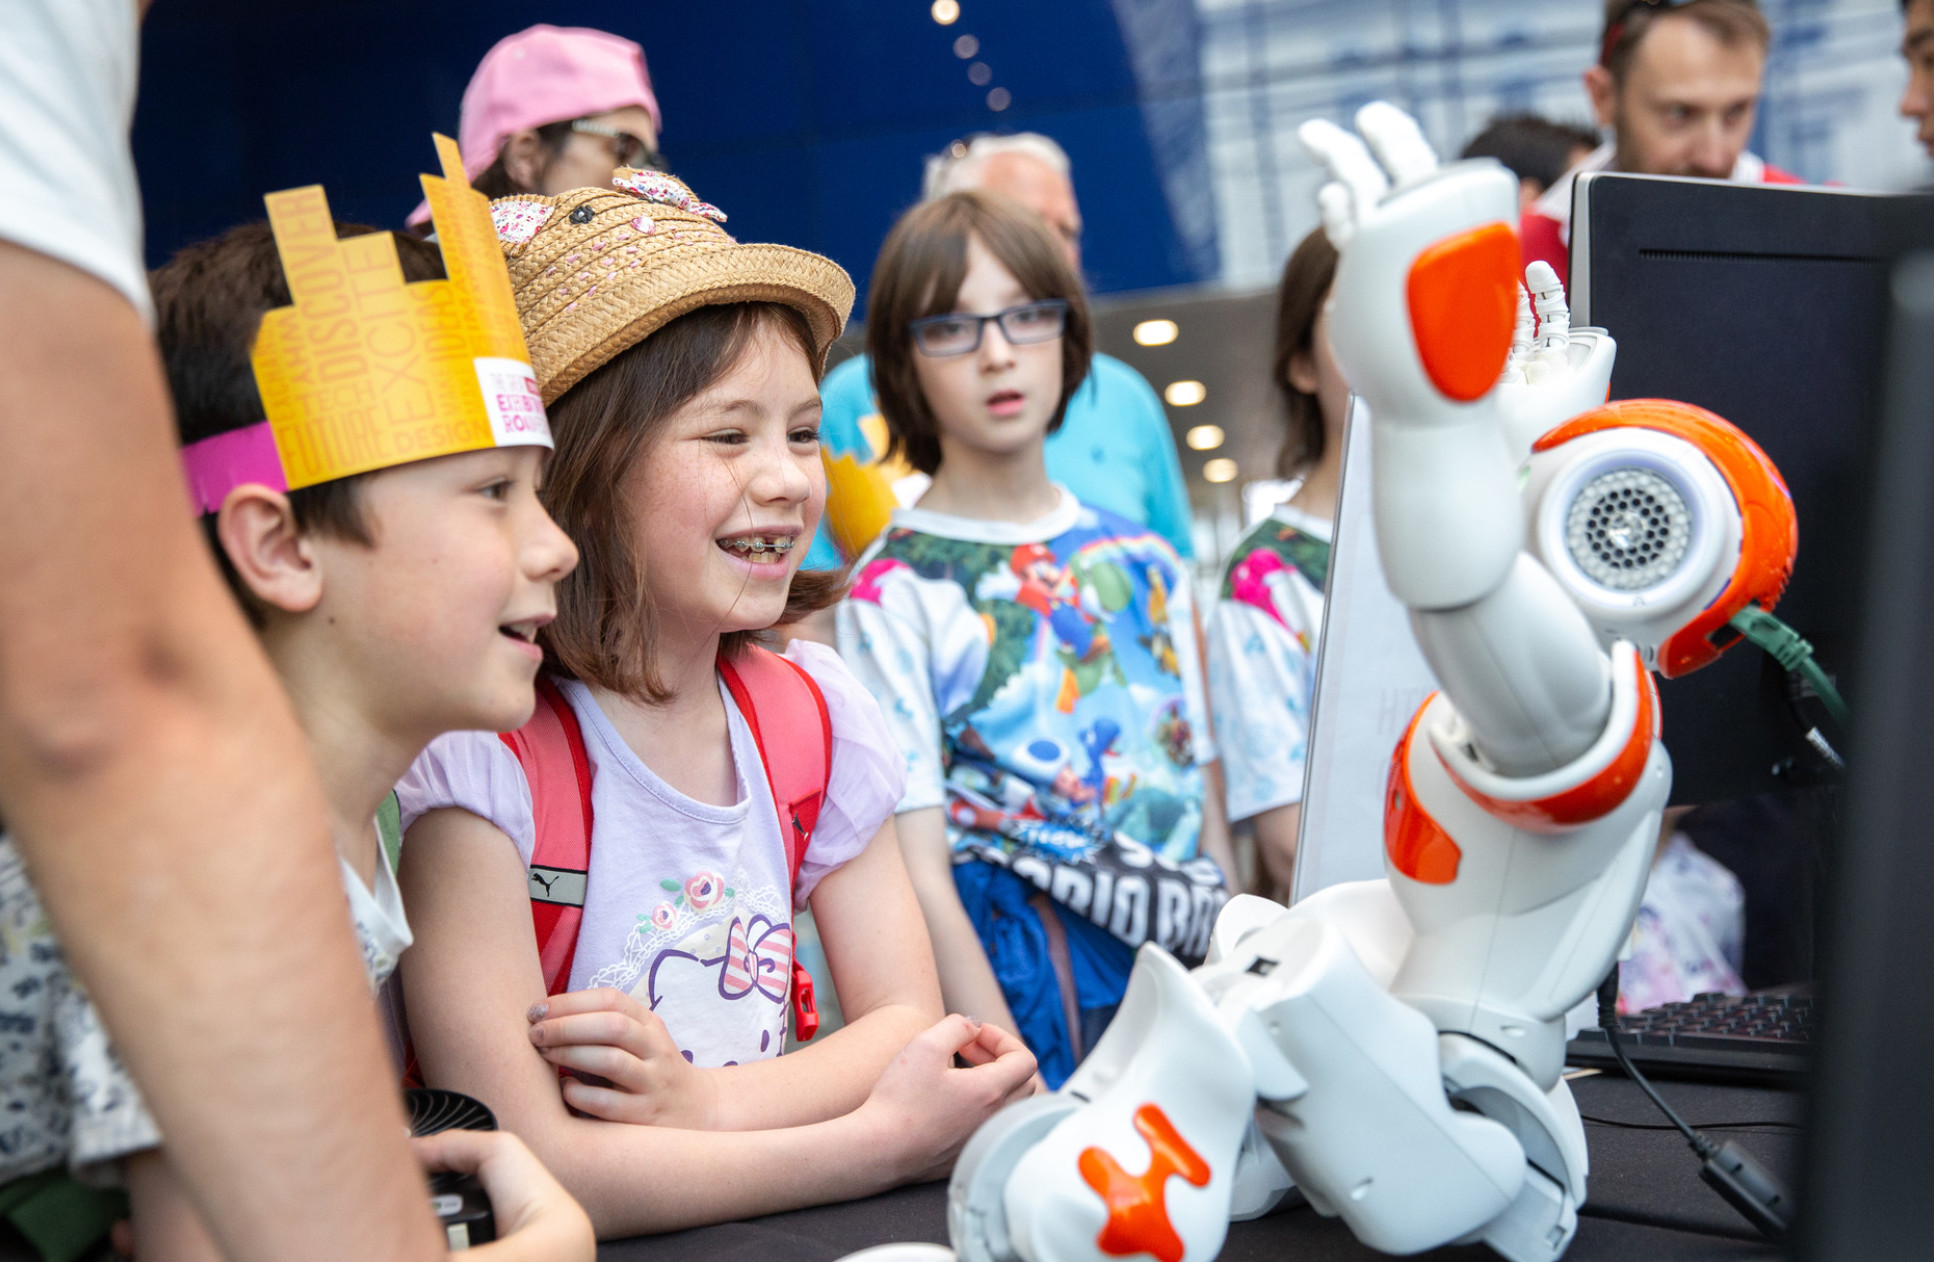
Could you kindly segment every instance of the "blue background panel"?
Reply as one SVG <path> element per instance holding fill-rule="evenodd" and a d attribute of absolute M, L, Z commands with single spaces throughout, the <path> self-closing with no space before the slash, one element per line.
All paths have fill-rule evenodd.
<path fill-rule="evenodd" d="M 1086 267 L 1099 290 L 1148 289 L 1214 278 L 1184 250 L 1171 221 L 1130 58 L 1109 0 L 1059 0 L 1053 4 L 966 0 L 960 20 L 945 28 L 932 21 L 925 0 L 737 0 L 725 5 L 642 5 L 580 0 L 549 4 L 300 2 L 264 7 L 233 0 L 164 0 L 148 19 L 135 144 L 147 204 L 149 261 L 158 263 L 181 245 L 260 215 L 262 193 L 320 181 L 338 217 L 397 227 L 420 197 L 414 175 L 431 167 L 430 131 L 456 132 L 461 92 L 478 60 L 500 37 L 538 21 L 605 28 L 643 44 L 666 121 L 661 144 L 675 172 L 728 212 L 734 235 L 815 249 L 840 261 L 862 285 L 892 219 L 917 198 L 924 157 L 954 139 L 982 130 L 1041 130 L 1057 138 L 1073 156 L 1087 230 Z M 998 113 L 987 102 L 995 86 L 1011 92 L 1012 106 Z M 957 57 L 954 42 L 964 34 L 980 42 L 972 59 Z M 972 63 L 985 62 L 994 77 L 982 87 L 967 78 Z M 1172 6 L 1194 21 L 1188 0 L 1154 0 Z"/>

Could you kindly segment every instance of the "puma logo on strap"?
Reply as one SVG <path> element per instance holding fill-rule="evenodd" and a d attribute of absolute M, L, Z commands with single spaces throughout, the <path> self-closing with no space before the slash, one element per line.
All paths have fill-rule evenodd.
<path fill-rule="evenodd" d="M 565 906 L 583 907 L 585 900 L 587 874 L 583 871 L 532 865 L 528 872 L 529 895 L 533 901 Z"/>

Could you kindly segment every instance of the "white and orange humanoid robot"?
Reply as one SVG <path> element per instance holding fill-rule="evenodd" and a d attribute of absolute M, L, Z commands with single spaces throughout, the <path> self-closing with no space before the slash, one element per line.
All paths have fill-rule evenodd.
<path fill-rule="evenodd" d="M 1789 576 L 1798 538 L 1790 500 L 1775 468 L 1741 432 L 1702 409 L 1658 400 L 1605 404 L 1614 349 L 1601 330 L 1570 330 L 1556 277 L 1534 265 L 1531 303 L 1519 285 L 1512 179 L 1488 160 L 1440 165 L 1411 118 L 1381 102 L 1358 114 L 1361 140 L 1328 123 L 1306 124 L 1301 137 L 1332 173 L 1318 200 L 1340 258 L 1329 313 L 1335 353 L 1373 424 L 1374 526 L 1385 572 L 1440 683 L 1395 750 L 1385 800 L 1386 879 L 1333 887 L 1288 908 L 1245 895 L 1223 910 L 1206 964 L 1190 973 L 1157 947 L 1143 947 L 1112 1028 L 1064 1088 L 997 1114 L 964 1151 L 950 1190 L 950 1234 L 962 1262 L 1095 1262 L 1146 1255 L 1164 1262 L 1206 1262 L 1220 1250 L 1230 1219 L 1263 1212 L 1292 1182 L 1319 1212 L 1341 1217 L 1361 1241 L 1393 1255 L 1480 1240 L 1513 1262 L 1555 1259 L 1567 1249 L 1586 1190 L 1585 1133 L 1561 1072 L 1565 1014 L 1600 985 L 1627 937 L 1643 892 L 1671 783 L 1652 671 L 1672 678 L 1710 662 L 1729 640 L 1728 621 L 1750 602 L 1771 609 Z"/>

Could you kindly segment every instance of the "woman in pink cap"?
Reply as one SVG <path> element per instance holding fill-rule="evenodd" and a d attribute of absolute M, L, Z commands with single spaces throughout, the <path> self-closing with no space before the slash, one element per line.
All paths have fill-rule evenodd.
<path fill-rule="evenodd" d="M 464 166 L 476 189 L 492 199 L 522 193 L 552 195 L 576 188 L 606 186 L 617 166 L 664 169 L 657 144 L 662 118 L 640 45 L 604 31 L 539 24 L 502 39 L 484 56 L 463 95 L 459 137 Z M 410 216 L 411 227 L 427 228 L 429 211 L 426 203 Z"/>

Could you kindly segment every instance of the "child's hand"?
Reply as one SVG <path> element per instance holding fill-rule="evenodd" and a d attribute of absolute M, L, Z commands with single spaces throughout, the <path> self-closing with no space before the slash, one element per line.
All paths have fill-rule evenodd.
<path fill-rule="evenodd" d="M 981 1124 L 1007 1104 L 1034 1094 L 1038 1086 L 1036 1059 L 1016 1037 L 1001 1029 L 964 1016 L 950 1015 L 912 1040 L 890 1064 L 859 1111 L 875 1120 L 885 1141 L 901 1149 L 901 1169 L 908 1182 L 945 1178 L 961 1148 Z M 954 1067 L 956 1053 L 969 1064 L 966 1068 Z"/>
<path fill-rule="evenodd" d="M 498 1236 L 496 1242 L 480 1246 L 470 1255 L 484 1262 L 529 1259 L 533 1262 L 592 1262 L 596 1252 L 595 1235 L 586 1213 L 517 1137 L 507 1132 L 451 1130 L 411 1141 L 418 1159 L 428 1171 L 453 1170 L 476 1175 L 489 1198 Z"/>
<path fill-rule="evenodd" d="M 550 1063 L 592 1080 L 568 1075 L 562 1082 L 563 1100 L 574 1109 L 603 1120 L 696 1129 L 715 1129 L 717 1110 L 716 1083 L 686 1059 L 659 1018 L 628 995 L 614 989 L 603 988 L 554 996 L 530 1009 L 530 1040 Z"/>

